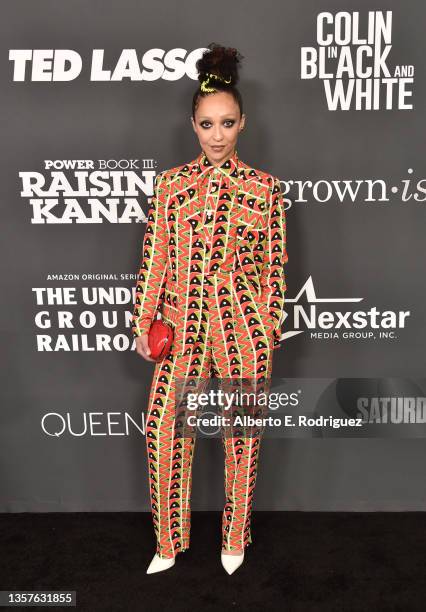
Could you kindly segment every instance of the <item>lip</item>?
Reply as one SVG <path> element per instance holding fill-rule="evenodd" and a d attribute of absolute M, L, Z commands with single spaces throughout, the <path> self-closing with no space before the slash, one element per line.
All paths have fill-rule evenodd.
<path fill-rule="evenodd" d="M 214 150 L 222 150 L 224 147 L 224 145 L 218 146 L 214 146 L 214 145 L 210 147 Z"/>

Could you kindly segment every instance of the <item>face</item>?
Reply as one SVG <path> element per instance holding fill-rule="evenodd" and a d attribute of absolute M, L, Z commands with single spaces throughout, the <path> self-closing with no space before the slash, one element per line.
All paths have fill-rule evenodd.
<path fill-rule="evenodd" d="M 222 91 L 217 92 L 200 98 L 195 114 L 195 120 L 191 117 L 193 128 L 197 135 L 201 147 L 212 164 L 218 166 L 232 156 L 236 147 L 239 133 L 244 126 L 245 120 L 245 113 L 240 117 L 239 106 L 230 93 Z"/>

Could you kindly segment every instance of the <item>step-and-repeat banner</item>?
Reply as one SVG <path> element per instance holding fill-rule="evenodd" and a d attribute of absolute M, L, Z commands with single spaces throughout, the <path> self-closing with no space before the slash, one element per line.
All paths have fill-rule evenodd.
<path fill-rule="evenodd" d="M 426 347 L 425 218 L 426 207 L 424 33 L 426 8 L 423 2 L 313 1 L 215 2 L 214 11 L 193 1 L 143 3 L 130 1 L 68 2 L 18 0 L 3 5 L 1 24 L 1 123 L 2 289 L 1 312 L 2 362 L 0 449 L 0 511 L 86 511 L 149 510 L 145 418 L 154 365 L 137 356 L 130 326 L 143 239 L 156 173 L 193 160 L 201 150 L 190 122 L 192 96 L 198 84 L 195 63 L 211 41 L 237 48 L 244 57 L 239 88 L 243 97 L 247 124 L 238 141 L 238 156 L 249 165 L 281 178 L 287 225 L 286 295 L 281 347 L 274 351 L 273 378 L 277 398 L 288 398 L 274 416 L 281 423 L 262 442 L 255 501 L 255 509 L 348 510 L 426 510 L 423 467 L 426 459 L 425 351 Z M 205 434 L 195 444 L 193 510 L 223 508 L 223 450 L 218 436 Z"/>

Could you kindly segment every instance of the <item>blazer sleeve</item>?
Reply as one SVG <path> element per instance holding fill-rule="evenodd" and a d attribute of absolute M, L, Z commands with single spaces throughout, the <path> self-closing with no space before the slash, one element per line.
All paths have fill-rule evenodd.
<path fill-rule="evenodd" d="M 273 348 L 280 346 L 281 324 L 284 312 L 284 296 L 286 287 L 284 266 L 288 260 L 286 241 L 286 221 L 284 208 L 283 195 L 279 178 L 272 176 L 272 182 L 268 221 L 268 236 L 264 253 L 261 280 L 261 299 L 267 304 L 270 314 L 275 320 L 275 326 L 273 331 L 274 339 Z"/>
<path fill-rule="evenodd" d="M 157 312 L 160 308 L 163 297 L 167 274 L 167 258 L 168 248 L 166 215 L 165 211 L 167 198 L 167 180 L 162 172 L 157 174 L 154 185 L 154 193 L 148 213 L 147 224 L 143 240 L 141 260 L 136 287 L 135 302 L 131 322 L 131 327 L 134 338 L 147 333 L 152 322 Z"/>

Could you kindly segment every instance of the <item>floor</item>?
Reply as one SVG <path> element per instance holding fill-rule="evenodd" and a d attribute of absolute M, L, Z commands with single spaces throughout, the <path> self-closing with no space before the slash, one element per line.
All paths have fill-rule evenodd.
<path fill-rule="evenodd" d="M 220 562 L 220 512 L 192 512 L 191 549 L 177 556 L 175 566 L 164 572 L 147 576 L 146 569 L 155 551 L 151 517 L 149 513 L 89 513 L 3 514 L 0 523 L 0 590 L 76 590 L 78 611 L 140 611 L 185 610 L 193 612 L 216 610 L 282 610 L 306 612 L 315 611 L 407 611 L 426 610 L 426 513 L 341 513 L 253 512 L 252 524 L 253 543 L 247 548 L 244 563 L 232 576 L 227 575 Z"/>

